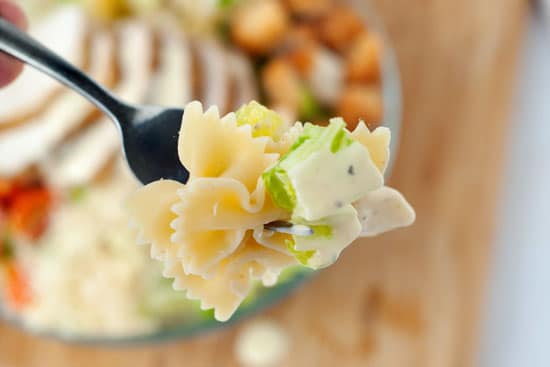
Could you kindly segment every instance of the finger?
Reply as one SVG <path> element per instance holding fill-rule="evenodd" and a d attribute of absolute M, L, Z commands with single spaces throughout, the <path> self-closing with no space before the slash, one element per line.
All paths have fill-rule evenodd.
<path fill-rule="evenodd" d="M 22 64 L 6 54 L 0 53 L 0 87 L 5 86 L 16 78 L 21 71 L 23 66 Z M 0 17 L 9 21 L 22 29 L 26 29 L 28 25 L 26 17 L 21 9 L 11 1 L 7 0 L 0 0 Z"/>

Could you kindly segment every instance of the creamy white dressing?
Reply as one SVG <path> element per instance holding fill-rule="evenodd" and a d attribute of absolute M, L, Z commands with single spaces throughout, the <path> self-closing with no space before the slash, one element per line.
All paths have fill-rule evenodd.
<path fill-rule="evenodd" d="M 354 204 L 356 210 L 362 227 L 360 236 L 374 236 L 401 227 L 407 226 L 413 223 L 415 219 L 415 213 L 413 209 L 400 192 L 394 189 L 385 186 L 370 192 Z"/>
<path fill-rule="evenodd" d="M 315 226 L 320 225 L 329 227 L 331 230 L 330 236 L 312 236 L 306 237 L 298 236 L 294 236 L 295 244 L 295 249 L 299 251 L 316 251 L 314 255 L 308 260 L 307 265 L 314 268 L 320 268 L 328 266 L 335 262 L 342 250 L 354 241 L 359 235 L 362 228 L 356 211 L 352 205 L 347 205 L 335 211 L 333 215 L 313 222 L 308 222 L 309 225 Z"/>
<path fill-rule="evenodd" d="M 308 158 L 289 169 L 288 174 L 296 194 L 297 204 L 292 216 L 297 216 L 310 221 L 329 216 L 345 206 L 383 185 L 383 177 L 372 161 L 368 151 L 364 146 L 358 143 L 354 143 L 335 153 L 331 152 L 329 146 L 312 154 Z"/>

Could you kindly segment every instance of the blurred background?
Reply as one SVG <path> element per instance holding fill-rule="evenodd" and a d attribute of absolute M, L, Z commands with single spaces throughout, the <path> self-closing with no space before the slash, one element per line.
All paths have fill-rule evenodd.
<path fill-rule="evenodd" d="M 342 115 L 352 129 L 360 118 L 370 126 L 389 125 L 393 134 L 390 184 L 404 193 L 418 213 L 415 226 L 354 244 L 333 267 L 312 275 L 299 268 L 286 271 L 275 288 L 257 287 L 228 325 L 215 322 L 211 313 L 173 290 L 145 249 L 136 246 L 119 202 L 137 186 L 122 161 L 116 128 L 83 99 L 27 67 L 19 79 L 0 93 L 0 367 L 25 366 L 393 366 L 550 366 L 549 271 L 545 261 L 549 254 L 550 172 L 547 167 L 550 109 L 550 7 L 544 1 L 508 0 L 427 0 L 422 2 L 378 0 L 18 0 L 31 20 L 31 34 L 130 102 L 180 106 L 195 98 L 229 113 L 253 98 L 278 111 L 289 121 L 301 120 L 324 124 L 331 115 Z"/>

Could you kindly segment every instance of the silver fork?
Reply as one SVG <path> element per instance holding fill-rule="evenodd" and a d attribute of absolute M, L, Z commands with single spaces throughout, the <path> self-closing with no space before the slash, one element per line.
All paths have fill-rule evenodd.
<path fill-rule="evenodd" d="M 184 110 L 176 108 L 167 108 L 156 106 L 138 106 L 127 104 L 119 99 L 84 73 L 26 34 L 7 21 L 0 19 L 0 50 L 14 57 L 59 81 L 80 94 L 86 98 L 100 109 L 115 123 L 120 133 L 123 149 L 128 165 L 138 180 L 145 184 L 161 179 L 170 179 L 185 183 L 188 179 L 189 173 L 178 159 L 177 149 L 178 136 Z M 291 223 L 282 221 L 265 224 L 266 229 L 272 231 L 300 235 L 314 234 L 311 228 L 304 230 L 305 225 L 296 226 Z"/>

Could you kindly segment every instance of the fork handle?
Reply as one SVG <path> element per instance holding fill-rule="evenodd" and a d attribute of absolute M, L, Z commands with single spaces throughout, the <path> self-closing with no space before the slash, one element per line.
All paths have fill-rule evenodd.
<path fill-rule="evenodd" d="M 82 95 L 108 115 L 117 125 L 124 121 L 128 121 L 127 116 L 134 113 L 135 109 L 129 105 L 121 101 L 108 91 L 80 70 L 16 27 L 4 19 L 0 18 L 0 50 L 14 57 L 40 71 L 50 76 Z"/>

